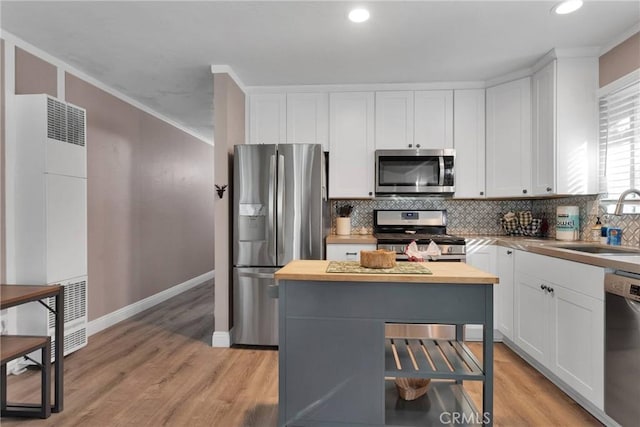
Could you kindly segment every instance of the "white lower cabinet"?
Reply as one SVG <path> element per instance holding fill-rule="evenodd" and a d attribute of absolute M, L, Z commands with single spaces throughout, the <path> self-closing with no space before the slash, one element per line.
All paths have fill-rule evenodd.
<path fill-rule="evenodd" d="M 496 274 L 496 254 L 497 246 L 488 244 L 485 239 L 471 239 L 467 239 L 466 244 L 467 251 L 466 258 L 466 263 L 481 270 L 492 274 Z M 499 284 L 494 286 L 494 329 L 494 341 L 501 341 L 501 336 L 497 333 L 499 322 L 499 318 L 501 310 L 501 285 Z M 467 325 L 465 328 L 465 339 L 474 341 L 482 339 L 482 332 L 481 325 Z"/>
<path fill-rule="evenodd" d="M 499 311 L 497 316 L 497 328 L 502 335 L 508 339 L 513 340 L 514 305 L 514 280 L 515 258 L 515 249 L 498 246 L 496 251 L 497 255 L 496 260 L 496 269 L 500 282 L 497 287 L 499 300 L 497 304 Z"/>
<path fill-rule="evenodd" d="M 336 244 L 326 244 L 326 259 L 336 261 L 360 261 L 360 251 L 365 250 L 369 251 L 376 250 L 376 244 L 367 244 L 361 243 L 353 244 L 340 243 Z"/>
<path fill-rule="evenodd" d="M 603 409 L 604 389 L 604 269 L 592 266 L 526 252 L 516 251 L 515 285 L 514 342 L 521 349 L 598 408 Z"/>

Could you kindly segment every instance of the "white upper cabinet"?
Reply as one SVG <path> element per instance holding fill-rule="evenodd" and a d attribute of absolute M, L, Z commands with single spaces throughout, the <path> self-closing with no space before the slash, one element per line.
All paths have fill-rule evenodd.
<path fill-rule="evenodd" d="M 286 140 L 286 95 L 283 93 L 279 94 L 254 94 L 249 97 L 249 108 L 248 115 L 249 119 L 248 140 L 249 144 L 271 144 L 284 143 Z"/>
<path fill-rule="evenodd" d="M 454 90 L 454 147 L 456 151 L 455 166 L 455 185 L 456 189 L 454 197 L 459 198 L 473 198 L 484 197 L 485 193 L 485 89 L 471 89 L 469 90 Z"/>
<path fill-rule="evenodd" d="M 453 148 L 453 90 L 430 90 L 428 91 L 416 91 L 414 94 L 414 108 L 415 112 L 414 121 L 414 147 L 419 148 L 436 149 Z"/>
<path fill-rule="evenodd" d="M 552 194 L 556 192 L 555 173 L 555 127 L 556 61 L 553 61 L 532 76 L 532 195 Z"/>
<path fill-rule="evenodd" d="M 329 99 L 330 134 L 329 139 L 329 194 L 330 198 L 354 198 L 373 197 L 374 188 L 374 92 L 345 92 L 343 93 L 331 93 Z"/>
<path fill-rule="evenodd" d="M 388 92 L 375 92 L 375 145 L 376 149 L 404 149 L 413 147 L 414 137 L 414 93 L 411 91 L 392 91 Z"/>
<path fill-rule="evenodd" d="M 558 194 L 597 194 L 597 152 L 598 148 L 596 91 L 598 86 L 598 59 L 590 56 L 580 58 L 559 58 L 552 61 L 533 75 L 532 185 L 533 195 Z"/>
<path fill-rule="evenodd" d="M 521 79 L 492 87 L 486 90 L 486 196 L 491 197 L 506 197 L 527 196 L 531 194 L 531 77 Z"/>
<path fill-rule="evenodd" d="M 286 96 L 286 143 L 315 143 L 322 144 L 324 151 L 328 151 L 329 149 L 328 93 L 288 93 Z"/>

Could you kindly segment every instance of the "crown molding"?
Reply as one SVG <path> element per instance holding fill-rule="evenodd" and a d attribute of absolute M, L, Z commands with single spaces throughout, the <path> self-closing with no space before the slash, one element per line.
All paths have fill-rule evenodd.
<path fill-rule="evenodd" d="M 69 73 L 81 79 L 140 110 L 145 112 L 208 145 L 214 145 L 214 141 L 201 135 L 181 124 L 169 118 L 136 100 L 124 94 L 80 70 L 55 57 L 35 46 L 8 32 L 0 28 L 0 36 L 6 41 L 11 43 L 17 47 L 55 66 L 58 70 L 57 79 L 60 84 L 60 80 L 64 81 L 64 73 Z M 65 94 L 65 88 L 60 88 L 63 96 Z M 60 93 L 58 98 L 67 101 Z"/>
<path fill-rule="evenodd" d="M 603 55 L 631 37 L 640 31 L 640 23 L 638 23 L 633 26 L 614 38 L 609 42 L 602 46 L 599 52 L 599 56 Z"/>
<path fill-rule="evenodd" d="M 231 78 L 242 91 L 243 93 L 247 94 L 247 86 L 245 85 L 234 71 L 231 66 L 227 65 L 211 65 L 211 74 L 217 74 L 224 73 L 228 74 Z"/>

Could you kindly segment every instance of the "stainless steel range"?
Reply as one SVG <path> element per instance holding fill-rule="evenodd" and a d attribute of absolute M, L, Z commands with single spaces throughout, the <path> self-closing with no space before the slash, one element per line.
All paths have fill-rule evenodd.
<path fill-rule="evenodd" d="M 377 248 L 396 251 L 396 260 L 402 261 L 408 259 L 404 252 L 406 246 L 415 240 L 420 251 L 426 251 L 428 246 L 432 241 L 437 244 L 443 254 L 434 261 L 464 262 L 466 258 L 465 238 L 446 234 L 447 216 L 446 210 L 374 210 L 374 235 L 377 240 Z M 455 339 L 456 326 L 440 324 L 396 324 L 388 323 L 385 328 L 385 336 L 390 338 L 397 337 L 423 338 Z"/>
<path fill-rule="evenodd" d="M 466 260 L 465 238 L 446 234 L 447 216 L 446 210 L 374 210 L 374 235 L 377 240 L 377 248 L 396 252 L 396 260 L 406 260 L 405 247 L 415 239 L 419 251 L 426 251 L 428 246 L 432 241 L 438 245 L 442 255 L 435 260 L 429 261 L 449 261 L 458 262 Z"/>

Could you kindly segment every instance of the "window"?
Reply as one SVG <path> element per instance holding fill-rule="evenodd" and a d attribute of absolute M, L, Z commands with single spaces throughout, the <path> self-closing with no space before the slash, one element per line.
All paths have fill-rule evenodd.
<path fill-rule="evenodd" d="M 608 205 L 608 210 L 613 212 L 613 204 L 624 191 L 631 188 L 640 189 L 640 80 L 604 96 L 599 101 L 600 119 L 599 127 L 600 133 L 600 189 L 604 203 Z M 625 212 L 632 213 L 640 213 L 640 205 L 629 205 L 625 207 Z"/>

